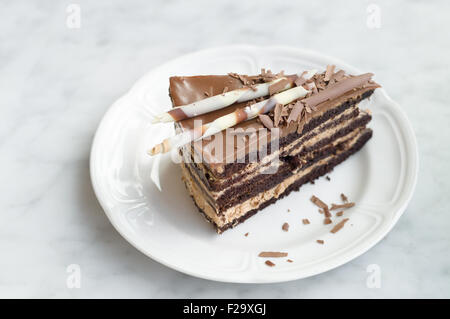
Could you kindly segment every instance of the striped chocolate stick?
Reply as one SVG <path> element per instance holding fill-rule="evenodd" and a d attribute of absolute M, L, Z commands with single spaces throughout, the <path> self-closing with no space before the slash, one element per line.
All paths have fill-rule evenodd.
<path fill-rule="evenodd" d="M 293 85 L 293 81 L 287 77 L 282 77 L 270 82 L 257 84 L 252 87 L 245 87 L 220 94 L 189 104 L 182 106 L 176 107 L 164 113 L 155 116 L 152 123 L 179 121 L 184 119 L 191 118 L 206 113 L 221 109 L 235 103 L 238 103 L 252 100 L 261 97 L 269 95 L 269 87 L 272 85 L 282 81 L 285 85 L 282 90 L 290 89 Z"/>
<path fill-rule="evenodd" d="M 149 152 L 150 155 L 154 155 L 167 152 L 174 148 L 182 146 L 193 141 L 196 141 L 215 134 L 237 124 L 254 118 L 261 114 L 267 113 L 273 109 L 277 103 L 285 105 L 295 100 L 306 96 L 309 91 L 305 90 L 302 86 L 298 86 L 274 95 L 268 99 L 235 111 L 224 116 L 218 118 L 212 122 L 199 126 L 195 127 L 182 133 L 166 139 L 161 143 L 153 147 Z"/>

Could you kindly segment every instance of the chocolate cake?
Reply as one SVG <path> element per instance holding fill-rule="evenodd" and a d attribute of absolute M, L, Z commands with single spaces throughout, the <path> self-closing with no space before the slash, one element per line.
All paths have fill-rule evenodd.
<path fill-rule="evenodd" d="M 221 95 L 234 90 L 246 89 L 259 94 L 258 84 L 269 83 L 268 95 L 218 108 L 208 113 L 187 115 L 178 108 L 171 114 L 179 119 L 175 124 L 177 133 L 194 132 L 196 124 L 209 123 L 235 111 L 238 124 L 205 138 L 199 138 L 180 147 L 182 178 L 197 207 L 220 233 L 241 223 L 259 211 L 308 183 L 329 172 L 337 165 L 362 148 L 372 135 L 372 130 L 366 127 L 371 118 L 370 112 L 360 110 L 357 103 L 369 97 L 379 85 L 372 81 L 372 74 L 349 75 L 342 71 L 335 72 L 334 66 L 327 66 L 326 71 L 319 73 L 310 71 L 292 75 L 276 74 L 263 70 L 260 75 L 250 76 L 237 74 L 196 76 L 175 76 L 170 78 L 169 92 L 174 108 L 190 104 L 195 111 L 195 102 Z M 242 111 L 256 104 L 269 105 L 270 97 L 292 87 L 306 90 L 303 97 L 279 104 L 275 98 L 268 113 L 261 112 L 252 119 L 243 118 Z M 206 130 L 204 126 L 199 135 Z"/>

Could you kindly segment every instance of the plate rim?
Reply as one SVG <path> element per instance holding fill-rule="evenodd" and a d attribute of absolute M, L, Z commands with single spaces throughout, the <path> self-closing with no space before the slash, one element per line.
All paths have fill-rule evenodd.
<path fill-rule="evenodd" d="M 417 140 L 413 127 L 404 110 L 400 105 L 387 95 L 386 91 L 382 88 L 378 89 L 399 115 L 404 125 L 403 131 L 407 131 L 410 146 L 412 146 L 413 160 L 410 164 L 412 164 L 414 173 L 411 184 L 410 190 L 402 205 L 395 210 L 394 218 L 390 222 L 385 230 L 381 232 L 374 238 L 370 244 L 340 260 L 322 269 L 301 275 L 278 278 L 275 273 L 264 281 L 252 280 L 252 278 L 245 279 L 231 277 L 230 279 L 192 271 L 176 264 L 171 263 L 155 255 L 141 247 L 116 224 L 112 216 L 110 211 L 102 197 L 95 172 L 95 160 L 100 146 L 99 142 L 102 129 L 110 116 L 114 113 L 115 109 L 120 107 L 120 101 L 127 98 L 135 88 L 139 86 L 147 77 L 170 64 L 176 63 L 180 60 L 193 57 L 215 51 L 228 49 L 239 50 L 254 50 L 260 48 L 267 50 L 281 50 L 304 56 L 313 56 L 317 58 L 328 60 L 340 65 L 344 66 L 353 72 L 361 72 L 357 68 L 337 58 L 312 50 L 280 45 L 270 46 L 244 45 L 235 45 L 219 46 L 191 52 L 169 60 L 162 64 L 148 71 L 142 76 L 121 96 L 114 101 L 102 117 L 96 130 L 92 141 L 89 162 L 90 177 L 95 195 L 109 221 L 120 235 L 135 248 L 148 257 L 167 267 L 188 275 L 199 278 L 220 282 L 257 284 L 278 283 L 291 281 L 306 278 L 320 274 L 339 267 L 364 254 L 383 239 L 393 228 L 403 214 L 411 200 L 416 188 L 418 178 L 419 166 L 419 154 Z M 408 162 L 412 159 L 408 157 Z"/>

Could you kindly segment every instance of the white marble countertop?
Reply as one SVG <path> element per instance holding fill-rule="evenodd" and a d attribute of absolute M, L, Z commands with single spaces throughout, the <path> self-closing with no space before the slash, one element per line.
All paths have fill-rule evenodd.
<path fill-rule="evenodd" d="M 0 117 L 0 169 L 2 180 L 0 187 L 0 297 L 113 297 L 184 298 L 235 297 L 239 298 L 368 297 L 450 297 L 450 151 L 448 139 L 450 135 L 450 91 L 447 86 L 450 81 L 449 2 L 373 1 L 330 1 L 325 5 L 316 1 L 305 1 L 302 5 L 287 1 L 265 3 L 261 1 L 94 1 L 76 1 L 76 6 L 68 7 L 69 1 L 57 4 L 51 0 L 27 2 L 9 1 L 0 3 L 0 86 L 1 90 Z M 229 44 L 285 45 L 313 49 L 339 58 L 365 70 L 371 70 L 393 99 L 403 106 L 416 131 L 420 152 L 420 174 L 415 194 L 405 213 L 391 233 L 370 251 L 342 267 L 311 278 L 281 284 L 261 285 L 226 284 L 193 278 L 162 266 L 137 251 L 114 230 L 97 202 L 90 183 L 88 162 L 91 142 L 100 119 L 112 102 L 126 92 L 139 77 L 154 67 L 170 59 L 195 50 Z M 81 287 L 70 289 L 67 285 L 67 267 L 72 264 L 81 265 Z M 381 288 L 369 288 L 366 284 L 369 264 L 378 264 L 381 270 Z M 71 18 L 81 8 L 81 25 Z M 376 19 L 368 19 L 381 12 L 378 29 Z"/>

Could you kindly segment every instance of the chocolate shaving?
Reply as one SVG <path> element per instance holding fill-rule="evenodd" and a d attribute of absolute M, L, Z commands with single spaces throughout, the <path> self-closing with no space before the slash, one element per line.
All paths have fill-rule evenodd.
<path fill-rule="evenodd" d="M 303 219 L 302 221 L 304 225 L 306 225 L 310 224 L 310 221 L 307 219 Z"/>
<path fill-rule="evenodd" d="M 289 225 L 286 221 L 282 226 L 282 230 L 286 232 L 289 230 Z"/>
<path fill-rule="evenodd" d="M 331 79 L 334 72 L 335 66 L 336 65 L 327 65 L 327 66 L 324 79 L 326 81 L 330 81 L 330 79 Z"/>
<path fill-rule="evenodd" d="M 257 89 L 253 86 L 256 84 L 261 83 L 265 83 L 270 82 L 282 76 L 284 76 L 284 71 L 281 71 L 281 72 L 277 74 L 273 74 L 270 70 L 261 69 L 261 74 L 253 76 L 243 75 L 235 73 L 228 73 L 229 76 L 239 80 L 241 81 L 243 85 L 253 90 Z"/>
<path fill-rule="evenodd" d="M 343 202 L 346 203 L 348 202 L 348 199 L 342 192 L 340 196 Z"/>
<path fill-rule="evenodd" d="M 282 104 L 278 104 L 275 106 L 274 113 L 274 126 L 277 128 L 280 122 L 283 106 Z"/>
<path fill-rule="evenodd" d="M 297 121 L 299 116 L 301 113 L 304 107 L 302 103 L 299 101 L 295 103 L 291 111 L 287 120 L 287 123 L 289 123 L 292 121 Z"/>
<path fill-rule="evenodd" d="M 326 204 L 317 197 L 313 195 L 310 199 L 315 205 L 322 209 L 322 211 L 319 210 L 320 213 L 324 213 L 325 215 L 325 217 L 331 217 L 331 215 L 329 211 L 328 205 Z"/>
<path fill-rule="evenodd" d="M 327 217 L 327 218 L 324 219 L 324 223 L 325 225 L 333 223 L 332 222 L 332 220 L 331 219 Z"/>
<path fill-rule="evenodd" d="M 342 217 L 344 212 L 342 211 L 340 211 L 336 213 L 336 216 L 339 216 L 340 217 L 341 215 Z"/>
<path fill-rule="evenodd" d="M 328 205 L 324 203 L 324 202 L 314 195 L 309 199 L 314 203 L 314 204 L 320 208 L 324 209 L 322 210 L 328 209 Z"/>
<path fill-rule="evenodd" d="M 267 251 L 269 252 L 260 252 L 258 255 L 258 257 L 264 257 L 268 258 L 270 257 L 277 258 L 284 257 L 288 256 L 288 253 L 284 252 L 273 252 Z"/>
<path fill-rule="evenodd" d="M 326 176 L 326 178 L 329 182 L 331 180 L 329 176 Z"/>
<path fill-rule="evenodd" d="M 294 261 L 290 259 L 285 260 L 290 263 L 292 263 Z"/>
<path fill-rule="evenodd" d="M 334 202 L 331 206 L 330 210 L 334 210 L 344 208 L 349 208 L 355 206 L 355 203 L 353 202 L 346 202 L 348 203 L 340 204 L 334 204 Z"/>
<path fill-rule="evenodd" d="M 268 115 L 262 114 L 261 113 L 258 117 L 261 122 L 266 128 L 271 129 L 274 127 L 273 123 L 271 119 Z"/>
<path fill-rule="evenodd" d="M 345 71 L 341 70 L 339 71 L 333 75 L 333 79 L 336 81 L 338 81 L 342 80 L 345 76 Z"/>
<path fill-rule="evenodd" d="M 274 263 L 269 260 L 265 261 L 265 264 L 271 267 L 274 267 L 276 265 Z"/>
<path fill-rule="evenodd" d="M 249 233 L 250 232 L 245 233 L 244 237 L 245 236 L 246 237 L 248 237 Z"/>
<path fill-rule="evenodd" d="M 324 241 L 322 240 L 316 240 L 316 242 L 320 244 L 324 244 Z"/>
<path fill-rule="evenodd" d="M 350 219 L 346 218 L 344 219 L 332 228 L 330 232 L 333 233 L 335 233 L 342 229 L 347 221 Z"/>

